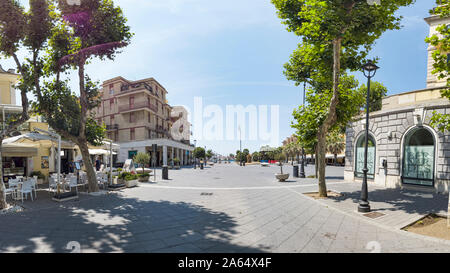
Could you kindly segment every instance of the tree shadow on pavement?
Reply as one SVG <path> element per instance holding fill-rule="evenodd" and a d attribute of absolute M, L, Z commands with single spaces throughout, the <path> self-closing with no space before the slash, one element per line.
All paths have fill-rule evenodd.
<path fill-rule="evenodd" d="M 422 214 L 434 213 L 447 210 L 448 206 L 448 195 L 434 193 L 411 191 L 413 190 L 399 189 L 375 189 L 369 191 L 368 198 L 369 196 L 369 201 L 374 207 L 373 211 L 390 211 L 401 210 L 414 215 L 415 213 Z M 335 202 L 343 202 L 351 200 L 355 203 L 360 202 L 361 191 L 356 191 L 352 192 L 341 192 L 343 196 L 337 197 L 329 197 L 329 199 Z"/>
<path fill-rule="evenodd" d="M 125 252 L 129 253 L 144 252 L 162 252 L 167 253 L 178 252 L 210 252 L 214 250 L 218 252 L 253 253 L 264 252 L 264 249 L 235 245 L 231 241 L 237 233 L 235 229 L 237 225 L 234 219 L 225 213 L 211 210 L 202 206 L 184 202 L 154 201 L 147 201 L 120 196 L 117 192 L 106 196 L 96 197 L 86 196 L 77 202 L 70 202 L 40 209 L 28 210 L 21 213 L 0 216 L 0 252 L 55 252 L 62 253 L 71 251 L 67 249 L 67 244 L 73 241 L 79 243 L 81 247 L 81 252 Z"/>

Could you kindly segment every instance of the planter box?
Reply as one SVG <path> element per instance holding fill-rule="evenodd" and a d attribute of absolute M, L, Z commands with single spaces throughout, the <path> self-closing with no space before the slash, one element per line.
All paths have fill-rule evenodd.
<path fill-rule="evenodd" d="M 125 184 L 127 188 L 137 187 L 138 185 L 138 180 L 132 180 L 130 181 L 125 181 Z"/>
<path fill-rule="evenodd" d="M 126 188 L 126 185 L 124 184 L 115 184 L 108 186 L 108 190 L 115 191 L 121 190 Z"/>
<path fill-rule="evenodd" d="M 280 181 L 278 182 L 285 182 L 289 177 L 289 173 L 285 174 L 277 174 L 275 175 L 278 180 Z"/>
<path fill-rule="evenodd" d="M 68 193 L 57 194 L 51 199 L 57 202 L 63 202 L 78 199 L 78 197 L 77 193 L 73 192 L 66 192 Z"/>
<path fill-rule="evenodd" d="M 149 180 L 149 176 L 145 177 L 139 177 L 138 180 L 140 182 L 148 182 Z"/>
<path fill-rule="evenodd" d="M 181 168 L 179 167 L 181 166 L 177 165 L 173 167 L 175 168 L 173 169 L 179 170 Z"/>

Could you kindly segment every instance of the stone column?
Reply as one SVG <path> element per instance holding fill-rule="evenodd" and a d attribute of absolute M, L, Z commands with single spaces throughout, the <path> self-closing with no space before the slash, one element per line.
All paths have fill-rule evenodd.
<path fill-rule="evenodd" d="M 167 157 L 168 155 L 167 150 L 167 146 L 163 146 L 163 165 L 166 166 L 167 166 L 167 161 L 168 163 Z"/>

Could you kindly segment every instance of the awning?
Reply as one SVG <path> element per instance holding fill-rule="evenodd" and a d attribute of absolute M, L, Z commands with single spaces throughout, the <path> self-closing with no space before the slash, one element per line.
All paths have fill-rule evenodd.
<path fill-rule="evenodd" d="M 13 143 L 9 143 L 7 144 L 3 144 L 2 147 L 2 157 L 29 157 L 38 156 L 38 149 L 36 145 L 20 143 L 20 144 Z"/>
<path fill-rule="evenodd" d="M 109 155 L 110 153 L 109 151 L 102 149 L 89 149 L 89 154 L 92 155 Z M 113 155 L 116 155 L 117 153 L 113 151 Z"/>

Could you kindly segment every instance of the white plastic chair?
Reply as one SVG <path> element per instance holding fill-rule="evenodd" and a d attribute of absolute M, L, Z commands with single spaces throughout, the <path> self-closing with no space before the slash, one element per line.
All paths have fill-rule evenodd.
<path fill-rule="evenodd" d="M 71 188 L 75 188 L 78 195 L 78 185 L 79 187 L 78 183 L 77 178 L 78 177 L 72 176 L 68 178 L 67 179 L 68 183 L 66 183 L 66 184 L 70 191 L 73 189 Z"/>
<path fill-rule="evenodd" d="M 37 176 L 33 176 L 33 177 L 28 179 L 28 181 L 30 181 L 35 195 L 35 199 L 37 199 L 37 178 L 38 180 Z"/>
<path fill-rule="evenodd" d="M 22 182 L 22 184 L 20 184 L 18 188 L 17 193 L 21 195 L 21 199 L 23 204 L 23 198 L 25 194 L 26 199 L 28 198 L 28 194 L 30 194 L 32 202 L 33 200 L 34 202 L 33 195 L 33 191 L 32 182 L 30 181 L 24 181 L 26 182 Z"/>
<path fill-rule="evenodd" d="M 98 184 L 103 186 L 104 189 L 106 189 L 107 181 L 107 176 L 105 179 L 106 174 L 102 173 L 97 173 L 96 175 Z"/>
<path fill-rule="evenodd" d="M 16 194 L 17 188 L 19 183 L 17 179 L 9 179 L 8 182 L 8 188 L 6 190 L 5 194 L 11 194 L 12 199 L 13 198 L 16 198 Z"/>
<path fill-rule="evenodd" d="M 49 178 L 49 190 L 57 190 L 57 177 L 51 176 Z"/>

